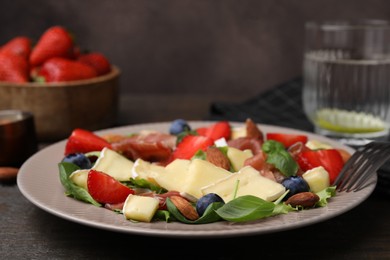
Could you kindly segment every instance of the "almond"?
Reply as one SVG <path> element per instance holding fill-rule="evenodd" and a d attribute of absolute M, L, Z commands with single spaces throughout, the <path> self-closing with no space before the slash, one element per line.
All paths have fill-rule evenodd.
<path fill-rule="evenodd" d="M 246 136 L 249 138 L 251 138 L 263 140 L 263 134 L 254 122 L 249 118 L 247 119 L 246 120 Z"/>
<path fill-rule="evenodd" d="M 178 196 L 173 196 L 169 197 L 172 202 L 184 217 L 188 219 L 193 221 L 198 219 L 200 217 L 199 216 L 196 210 L 191 204 L 191 203 L 182 197 Z"/>
<path fill-rule="evenodd" d="M 304 208 L 309 208 L 314 206 L 319 200 L 320 199 L 318 195 L 312 192 L 300 192 L 288 198 L 285 203 L 288 204 L 289 204 L 294 207 L 298 206 L 302 206 Z"/>
<path fill-rule="evenodd" d="M 215 165 L 226 170 L 229 170 L 230 168 L 230 162 L 228 158 L 222 152 L 222 151 L 215 147 L 208 147 L 206 151 L 206 160 Z"/>
<path fill-rule="evenodd" d="M 14 167 L 0 167 L 0 182 L 8 182 L 16 180 L 16 179 L 19 169 Z"/>

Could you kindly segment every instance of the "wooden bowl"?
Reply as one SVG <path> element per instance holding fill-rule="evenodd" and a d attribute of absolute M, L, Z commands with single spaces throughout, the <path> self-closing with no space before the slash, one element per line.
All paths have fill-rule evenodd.
<path fill-rule="evenodd" d="M 112 70 L 109 74 L 91 79 L 70 82 L 50 83 L 18 83 L 0 82 L 0 110 L 9 109 L 16 109 L 32 113 L 34 116 L 37 138 L 41 142 L 51 142 L 60 140 L 68 137 L 74 128 L 84 128 L 92 131 L 113 126 L 116 122 L 118 107 L 118 98 L 120 70 L 116 66 L 112 66 Z"/>

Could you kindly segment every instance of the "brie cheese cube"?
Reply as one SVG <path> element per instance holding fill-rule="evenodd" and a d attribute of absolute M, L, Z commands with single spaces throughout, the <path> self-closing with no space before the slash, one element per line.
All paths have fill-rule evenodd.
<path fill-rule="evenodd" d="M 199 159 L 188 160 L 176 159 L 165 167 L 165 173 L 157 175 L 155 178 L 156 182 L 162 187 L 170 191 L 176 191 L 188 194 L 198 199 L 202 196 L 201 188 L 204 186 L 231 175 L 232 173 L 207 161 Z"/>
<path fill-rule="evenodd" d="M 108 148 L 103 148 L 100 155 L 92 169 L 106 173 L 114 178 L 119 181 L 129 181 L 132 176 L 132 170 L 134 162 L 130 160 L 118 153 Z"/>
<path fill-rule="evenodd" d="M 164 172 L 160 174 L 155 175 L 154 178 L 158 185 L 164 188 L 169 191 L 180 191 L 178 192 L 184 191 L 183 188 L 186 182 L 188 176 L 188 172 L 189 166 L 191 162 L 190 160 L 182 159 L 176 159 L 166 166 Z"/>
<path fill-rule="evenodd" d="M 245 160 L 253 156 L 253 154 L 251 150 L 249 149 L 243 151 L 233 147 L 228 147 L 227 154 L 227 156 L 235 172 L 238 172 L 244 165 Z"/>
<path fill-rule="evenodd" d="M 246 137 L 247 135 L 246 126 L 242 126 L 240 127 L 233 127 L 231 130 L 231 139 L 235 139 L 243 137 Z"/>
<path fill-rule="evenodd" d="M 324 149 L 331 149 L 334 148 L 330 145 L 324 142 L 323 142 L 316 140 L 310 140 L 304 145 L 307 147 L 313 150 Z"/>
<path fill-rule="evenodd" d="M 330 180 L 328 172 L 321 166 L 319 166 L 305 172 L 302 176 L 303 179 L 307 182 L 309 186 L 311 191 L 315 193 L 320 191 L 330 186 Z"/>
<path fill-rule="evenodd" d="M 88 190 L 87 186 L 87 182 L 89 169 L 81 169 L 75 171 L 69 175 L 69 179 L 78 186 L 83 188 L 86 190 Z"/>
<path fill-rule="evenodd" d="M 227 142 L 225 138 L 221 138 L 214 141 L 215 146 L 220 147 L 224 147 L 228 146 Z"/>
<path fill-rule="evenodd" d="M 210 185 L 206 186 L 201 189 L 203 195 L 210 193 L 215 193 L 219 195 L 226 203 L 234 199 L 234 195 L 238 197 L 246 195 L 252 195 L 258 197 L 267 201 L 273 201 L 279 198 L 285 191 L 285 187 L 281 184 L 264 177 L 257 170 L 250 166 L 244 166 L 239 172 L 232 174 L 226 178 L 219 181 Z"/>
<path fill-rule="evenodd" d="M 154 184 L 158 184 L 155 180 L 157 176 L 161 174 L 165 174 L 165 167 L 146 161 L 140 158 L 134 162 L 134 164 L 132 170 L 132 174 L 133 178 L 138 179 L 144 179 Z"/>
<path fill-rule="evenodd" d="M 127 198 L 124 204 L 123 209 L 123 214 L 126 219 L 139 221 L 146 222 L 150 222 L 155 214 L 159 207 L 159 200 L 155 198 L 130 194 Z"/>
<path fill-rule="evenodd" d="M 207 185 L 218 181 L 231 175 L 232 173 L 207 161 L 199 159 L 195 159 L 191 162 L 188 173 L 188 177 L 182 191 L 190 194 L 198 199 L 203 196 L 202 191 L 201 193 L 201 188 Z"/>

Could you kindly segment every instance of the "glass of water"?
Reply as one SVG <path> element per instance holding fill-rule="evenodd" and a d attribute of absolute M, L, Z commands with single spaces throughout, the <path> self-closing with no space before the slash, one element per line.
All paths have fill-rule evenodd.
<path fill-rule="evenodd" d="M 308 22 L 305 26 L 305 42 L 303 74 L 304 79 L 303 96 L 304 111 L 314 126 L 316 133 L 336 139 L 347 145 L 359 146 L 373 140 L 389 140 L 390 110 L 390 22 L 381 20 L 363 20 L 361 21 L 344 21 Z"/>

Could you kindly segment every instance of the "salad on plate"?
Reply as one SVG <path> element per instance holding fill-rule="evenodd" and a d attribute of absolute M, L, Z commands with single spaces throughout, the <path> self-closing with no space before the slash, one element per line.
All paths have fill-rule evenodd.
<path fill-rule="evenodd" d="M 258 125 L 248 118 L 243 126 L 235 127 L 228 121 L 217 121 L 201 127 L 193 128 L 185 119 L 178 119 L 171 122 L 169 132 L 159 132 L 152 129 L 146 129 L 135 133 L 98 135 L 85 129 L 74 129 L 66 142 L 63 159 L 58 164 L 60 180 L 67 196 L 123 215 L 125 219 L 135 222 L 153 222 L 157 221 L 178 222 L 189 224 L 206 224 L 220 221 L 239 222 L 249 222 L 282 214 L 326 206 L 336 194 L 336 189 L 332 184 L 350 156 L 349 152 L 317 140 L 309 140 L 308 135 L 273 132 L 264 133 Z"/>

